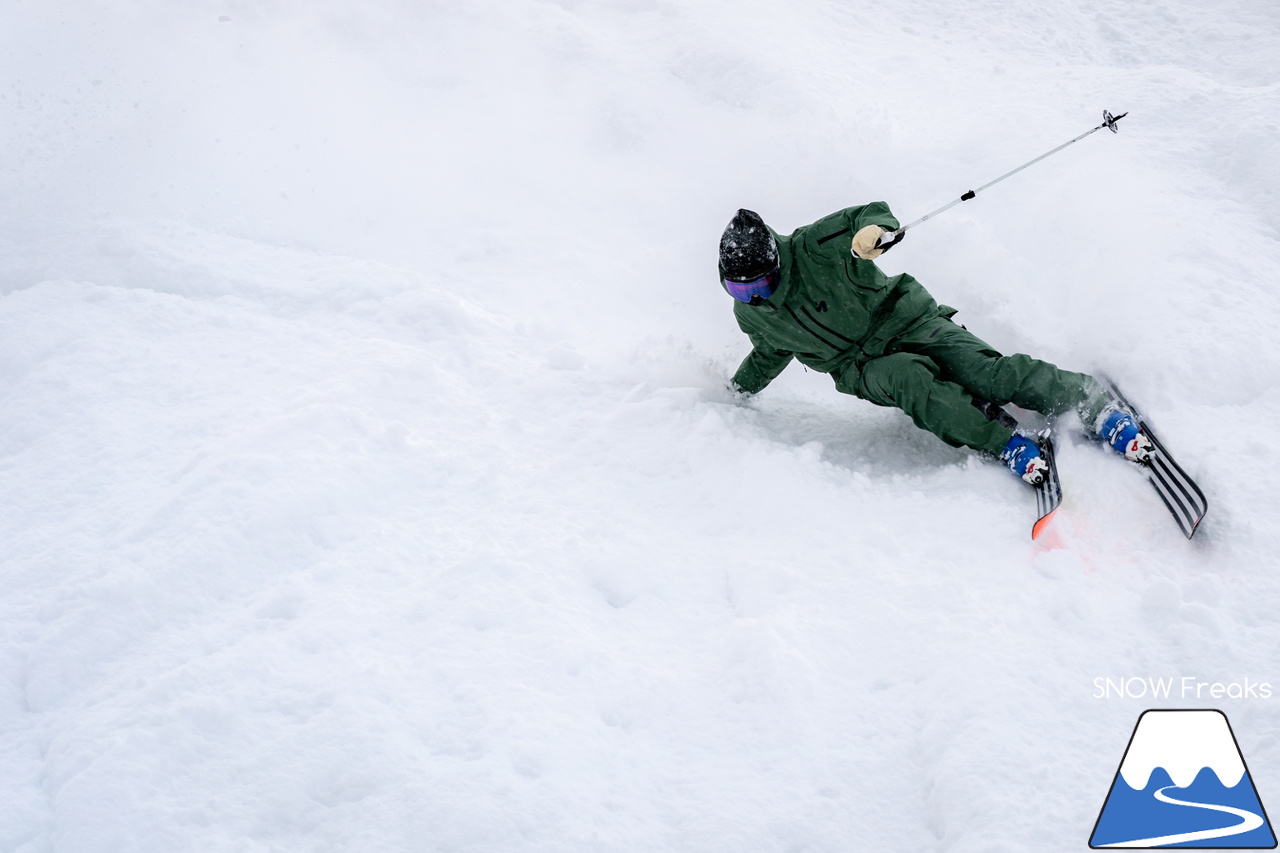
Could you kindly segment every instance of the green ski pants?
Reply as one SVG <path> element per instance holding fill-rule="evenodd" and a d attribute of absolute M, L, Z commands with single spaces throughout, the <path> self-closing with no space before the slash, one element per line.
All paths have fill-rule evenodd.
<path fill-rule="evenodd" d="M 974 404 L 975 397 L 1003 406 L 1008 403 L 1053 416 L 1075 408 L 1089 424 L 1105 403 L 1106 395 L 1099 383 L 1090 375 L 1062 370 L 1051 364 L 1023 354 L 1003 356 L 975 335 L 946 318 L 940 317 L 926 322 L 895 340 L 885 355 L 863 363 L 855 387 L 842 375 L 836 385 L 878 405 L 901 408 L 919 426 L 954 446 L 964 445 L 998 455 L 1010 440 L 1013 430 L 987 418 Z"/>

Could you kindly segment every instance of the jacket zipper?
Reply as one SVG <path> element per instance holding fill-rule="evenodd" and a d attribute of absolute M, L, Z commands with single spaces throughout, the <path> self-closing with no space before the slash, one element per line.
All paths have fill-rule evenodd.
<path fill-rule="evenodd" d="M 807 307 L 802 306 L 801 310 L 809 320 L 824 330 L 849 344 L 857 344 L 857 341 L 847 337 L 835 330 L 830 328 L 814 317 Z"/>
<path fill-rule="evenodd" d="M 818 245 L 822 245 L 831 240 L 848 233 L 852 230 L 850 226 L 827 235 L 817 240 Z"/>
<path fill-rule="evenodd" d="M 837 345 L 832 343 L 824 338 L 804 323 L 796 312 L 789 306 L 785 306 L 786 310 L 799 326 L 826 346 L 838 350 L 842 349 Z"/>

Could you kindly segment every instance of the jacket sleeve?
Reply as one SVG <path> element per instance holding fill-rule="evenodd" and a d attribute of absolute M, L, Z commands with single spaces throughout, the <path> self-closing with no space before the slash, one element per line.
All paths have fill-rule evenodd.
<path fill-rule="evenodd" d="M 892 214 L 887 203 L 882 201 L 877 201 L 860 206 L 848 208 L 843 212 L 847 218 L 851 229 L 854 233 L 868 225 L 877 225 L 887 231 L 897 229 L 900 224 L 897 218 Z"/>
<path fill-rule="evenodd" d="M 750 394 L 758 393 L 783 371 L 793 358 L 793 353 L 774 349 L 766 344 L 755 335 L 748 333 L 751 338 L 753 346 L 752 352 L 746 357 L 732 378 L 732 384 L 740 391 Z"/>
<path fill-rule="evenodd" d="M 878 225 L 887 231 L 899 228 L 899 222 L 884 201 L 876 201 L 868 204 L 850 207 L 835 212 L 814 223 L 797 229 L 791 236 L 792 246 L 799 246 L 812 256 L 843 256 L 849 253 L 852 236 L 868 225 Z"/>

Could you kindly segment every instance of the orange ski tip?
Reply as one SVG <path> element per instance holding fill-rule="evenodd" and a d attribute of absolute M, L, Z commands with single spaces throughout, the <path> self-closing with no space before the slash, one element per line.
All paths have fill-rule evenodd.
<path fill-rule="evenodd" d="M 1033 527 L 1032 536 L 1033 540 L 1037 539 L 1044 531 L 1058 510 L 1058 508 L 1056 508 L 1035 522 Z"/>

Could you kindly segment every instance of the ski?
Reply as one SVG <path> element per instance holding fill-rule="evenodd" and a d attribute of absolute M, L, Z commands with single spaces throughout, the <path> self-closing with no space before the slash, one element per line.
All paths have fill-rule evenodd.
<path fill-rule="evenodd" d="M 1207 500 L 1203 492 L 1167 450 L 1137 408 L 1126 399 L 1112 380 L 1106 377 L 1101 377 L 1102 384 L 1111 395 L 1114 403 L 1128 412 L 1142 432 L 1151 442 L 1154 449 L 1149 460 L 1142 465 L 1146 470 L 1148 479 L 1187 539 L 1193 537 L 1208 508 Z"/>
<path fill-rule="evenodd" d="M 1044 531 L 1062 501 L 1062 491 L 1056 461 L 1051 428 L 1046 428 L 1035 434 L 1034 439 L 1041 452 L 1041 458 L 1046 462 L 1046 476 L 1040 483 L 1032 487 L 1036 493 L 1037 517 L 1032 529 L 1032 540 L 1037 539 Z M 995 421 L 1010 429 L 1018 429 L 1020 422 L 1001 406 L 980 398 L 975 398 L 972 403 L 988 420 Z"/>
<path fill-rule="evenodd" d="M 1044 532 L 1051 518 L 1062 502 L 1062 492 L 1056 462 L 1051 430 L 1047 429 L 1036 435 L 1036 441 L 1047 466 L 1045 479 L 1035 487 L 1038 517 L 1032 528 L 1032 540 L 1036 539 Z"/>

